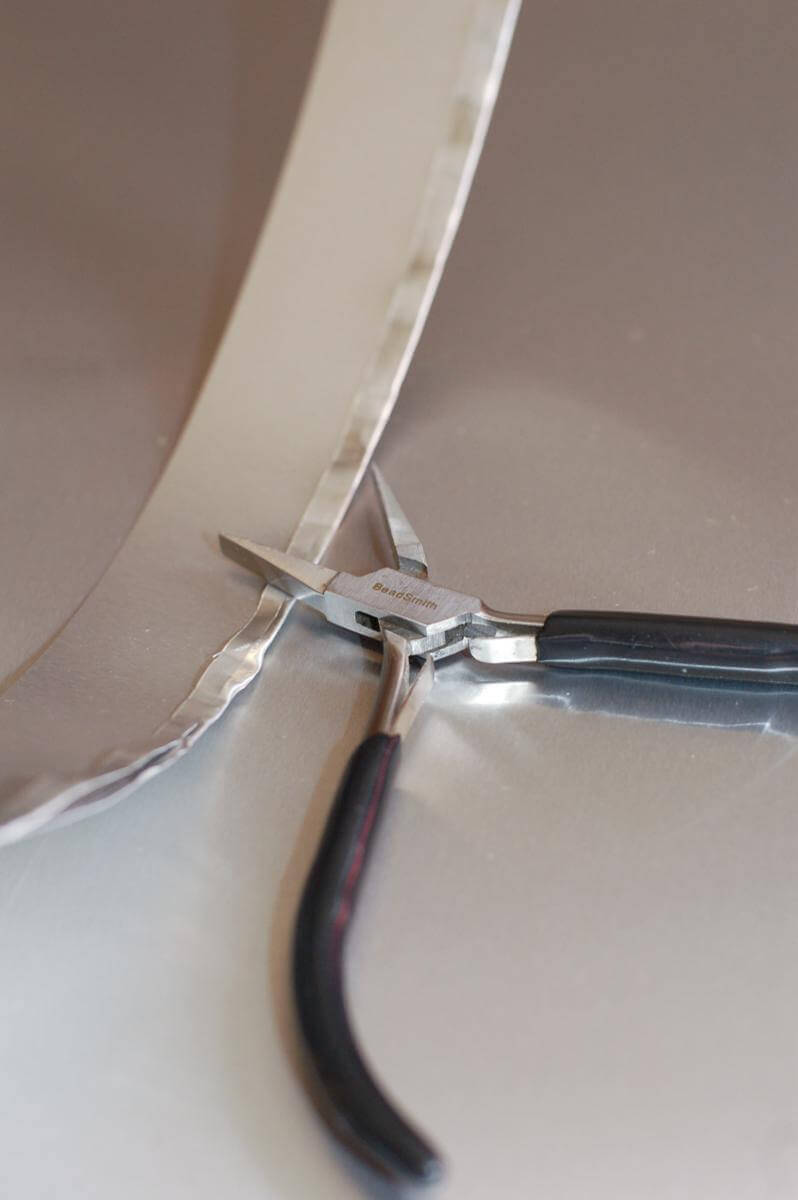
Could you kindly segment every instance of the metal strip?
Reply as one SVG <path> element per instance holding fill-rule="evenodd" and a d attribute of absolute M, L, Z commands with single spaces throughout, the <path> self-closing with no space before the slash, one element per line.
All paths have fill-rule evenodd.
<path fill-rule="evenodd" d="M 378 351 L 353 402 L 351 413 L 331 464 L 326 469 L 287 549 L 290 553 L 317 562 L 323 557 L 353 498 L 389 418 L 416 347 L 462 215 L 489 124 L 520 6 L 520 0 L 484 0 L 476 5 L 458 82 L 452 96 L 447 132 L 432 161 L 406 269 L 398 281 L 388 311 Z M 179 759 L 225 711 L 235 696 L 254 680 L 291 607 L 282 594 L 267 586 L 251 619 L 228 640 L 205 667 L 192 690 L 144 745 L 125 747 L 109 754 L 83 777 L 39 776 L 18 791 L 3 808 L 0 845 L 106 808 Z"/>

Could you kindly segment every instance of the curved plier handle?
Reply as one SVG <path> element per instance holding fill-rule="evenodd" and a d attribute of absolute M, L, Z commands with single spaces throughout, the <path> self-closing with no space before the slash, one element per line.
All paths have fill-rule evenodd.
<path fill-rule="evenodd" d="M 365 867 L 391 779 L 399 761 L 401 741 L 434 678 L 432 661 L 427 659 L 411 689 L 409 682 L 409 656 L 406 638 L 386 627 L 383 631 L 384 652 L 380 696 L 371 732 L 351 755 L 339 787 L 313 866 L 307 879 L 298 912 L 293 947 L 293 983 L 299 1027 L 319 1088 L 322 1111 L 338 1136 L 367 1161 L 385 1173 L 416 1183 L 433 1182 L 443 1173 L 440 1156 L 387 1098 L 365 1061 L 352 1030 L 345 1001 L 344 949 Z"/>

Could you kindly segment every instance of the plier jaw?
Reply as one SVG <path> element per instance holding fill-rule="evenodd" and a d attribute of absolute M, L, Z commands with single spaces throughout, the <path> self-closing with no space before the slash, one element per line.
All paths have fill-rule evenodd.
<path fill-rule="evenodd" d="M 431 583 L 427 577 L 427 559 L 422 544 L 384 479 L 375 467 L 374 476 L 382 512 L 396 564 L 362 576 L 332 570 L 250 541 L 219 535 L 222 552 L 285 593 L 318 609 L 331 624 L 366 637 L 382 641 L 385 624 L 389 622 L 396 635 L 407 638 L 409 655 L 437 660 L 470 650 L 481 662 L 534 662 L 537 656 L 535 638 L 544 618 L 501 613 L 486 607 L 480 599 Z"/>

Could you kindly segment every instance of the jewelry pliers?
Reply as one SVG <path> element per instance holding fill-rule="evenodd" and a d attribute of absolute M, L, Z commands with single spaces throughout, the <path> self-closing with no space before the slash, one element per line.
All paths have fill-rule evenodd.
<path fill-rule="evenodd" d="M 434 681 L 435 662 L 463 652 L 486 664 L 538 664 L 544 668 L 643 673 L 775 685 L 798 685 L 798 626 L 646 613 L 563 611 L 545 617 L 498 612 L 478 599 L 428 582 L 425 550 L 380 472 L 373 467 L 373 476 L 396 563 L 361 577 L 336 571 L 245 540 L 220 535 L 222 552 L 287 594 L 318 610 L 333 625 L 383 644 L 381 683 L 371 730 L 349 759 L 300 903 L 293 946 L 293 984 L 299 1027 L 332 1129 L 361 1157 L 389 1175 L 414 1182 L 432 1182 L 442 1173 L 441 1157 L 388 1100 L 360 1053 L 347 1015 L 343 977 L 343 948 L 380 808 L 398 760 L 400 745 Z"/>

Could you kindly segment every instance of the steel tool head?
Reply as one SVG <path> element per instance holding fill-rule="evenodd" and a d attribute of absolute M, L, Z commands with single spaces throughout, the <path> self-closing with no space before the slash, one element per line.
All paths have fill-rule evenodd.
<path fill-rule="evenodd" d="M 221 533 L 219 539 L 221 551 L 229 558 L 257 574 L 290 596 L 309 602 L 321 595 L 337 573 L 332 570 L 278 550 L 260 545 L 247 539 L 237 539 Z"/>
<path fill-rule="evenodd" d="M 486 662 L 535 661 L 535 634 L 543 618 L 504 614 L 488 608 L 477 598 L 429 583 L 424 549 L 384 478 L 375 470 L 375 482 L 397 561 L 403 569 L 383 568 L 362 577 L 335 571 L 251 541 L 219 535 L 222 552 L 288 594 L 316 607 L 331 623 L 366 637 L 383 640 L 385 623 L 406 639 L 409 654 L 439 659 L 468 649 L 476 658 Z"/>
<path fill-rule="evenodd" d="M 401 571 L 423 578 L 427 578 L 428 572 L 426 555 L 422 544 L 377 465 L 372 465 L 372 474 L 383 515 L 392 545 L 396 567 Z"/>

